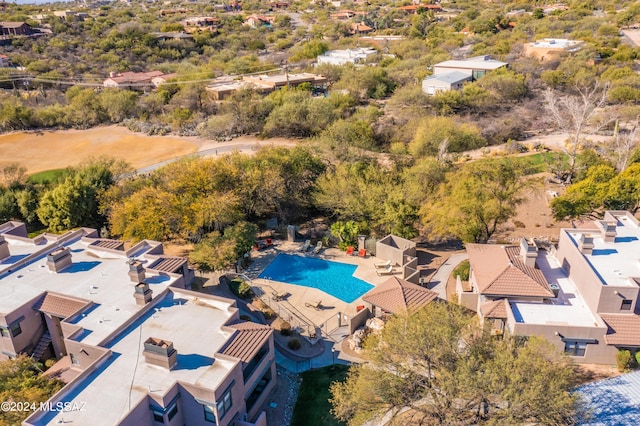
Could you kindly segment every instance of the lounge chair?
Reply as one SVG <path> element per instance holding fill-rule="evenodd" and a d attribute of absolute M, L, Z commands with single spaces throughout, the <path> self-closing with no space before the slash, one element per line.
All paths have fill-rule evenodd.
<path fill-rule="evenodd" d="M 389 266 L 383 269 L 380 269 L 376 270 L 376 272 L 379 276 L 384 275 L 394 274 L 393 267 L 394 266 L 389 265 Z"/>
<path fill-rule="evenodd" d="M 322 248 L 323 244 L 322 245 L 322 241 L 318 241 L 316 247 L 314 248 L 312 253 L 314 254 L 318 254 Z"/>
<path fill-rule="evenodd" d="M 354 253 L 355 248 L 352 246 L 348 246 L 346 251 L 346 255 L 353 255 Z"/>
<path fill-rule="evenodd" d="M 360 249 L 358 253 L 359 258 L 360 257 L 364 257 L 362 258 L 366 257 L 366 249 Z"/>
<path fill-rule="evenodd" d="M 311 244 L 311 242 L 310 240 L 306 240 L 302 246 L 300 250 L 302 252 L 306 252 L 309 248 Z"/>
<path fill-rule="evenodd" d="M 390 266 L 391 266 L 391 260 L 387 260 L 386 262 L 380 263 L 376 263 L 374 264 L 375 268 L 386 268 Z"/>
<path fill-rule="evenodd" d="M 312 308 L 316 310 L 321 310 L 322 308 L 322 302 L 320 301 L 317 301 L 313 302 L 305 302 L 305 306 L 309 308 Z"/>
<path fill-rule="evenodd" d="M 276 301 L 280 301 L 285 299 L 289 294 L 287 291 L 283 290 L 281 291 L 273 291 L 272 294 L 272 298 Z"/>

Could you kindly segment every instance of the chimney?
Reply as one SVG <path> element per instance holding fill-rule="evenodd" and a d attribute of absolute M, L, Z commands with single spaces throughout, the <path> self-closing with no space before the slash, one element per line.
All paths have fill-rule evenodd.
<path fill-rule="evenodd" d="M 68 247 L 64 248 L 59 248 L 51 252 L 47 256 L 47 265 L 50 271 L 55 272 L 60 272 L 65 268 L 72 264 L 72 261 L 70 249 Z"/>
<path fill-rule="evenodd" d="M 611 243 L 615 242 L 616 232 L 616 224 L 602 220 L 595 221 L 597 227 L 600 231 L 601 236 L 605 243 Z"/>
<path fill-rule="evenodd" d="M 134 296 L 137 305 L 145 305 L 152 300 L 152 295 L 153 291 L 150 289 L 148 284 L 144 282 L 139 282 L 141 283 L 136 284 L 134 288 Z"/>
<path fill-rule="evenodd" d="M 116 73 L 112 71 L 109 73 L 110 78 L 112 78 L 116 77 Z"/>
<path fill-rule="evenodd" d="M 538 255 L 538 250 L 536 244 L 531 244 L 524 238 L 520 238 L 520 255 L 525 265 L 529 267 L 535 267 L 536 260 Z"/>
<path fill-rule="evenodd" d="M 581 234 L 579 240 L 578 244 L 578 248 L 580 252 L 586 255 L 591 255 L 594 247 L 593 241 L 593 237 L 592 236 L 588 236 L 584 234 Z"/>
<path fill-rule="evenodd" d="M 129 272 L 128 274 L 130 278 L 131 282 L 138 283 L 142 283 L 145 279 L 145 269 L 140 261 L 136 260 L 129 260 Z"/>
<path fill-rule="evenodd" d="M 150 337 L 144 343 L 144 347 L 143 354 L 147 363 L 153 365 L 164 367 L 170 370 L 176 365 L 177 359 L 177 352 L 174 348 L 172 342 L 156 338 Z"/>
<path fill-rule="evenodd" d="M 8 243 L 4 238 L 4 237 L 0 235 L 0 261 L 1 261 L 9 257 L 10 257 L 10 253 Z"/>

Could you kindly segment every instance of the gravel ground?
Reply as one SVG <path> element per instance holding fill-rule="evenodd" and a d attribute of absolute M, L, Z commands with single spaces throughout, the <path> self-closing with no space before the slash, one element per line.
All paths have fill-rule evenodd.
<path fill-rule="evenodd" d="M 263 409 L 267 414 L 267 424 L 278 426 L 287 426 L 291 424 L 294 409 L 301 383 L 301 379 L 298 375 L 287 370 L 277 365 L 277 384 L 269 399 L 265 403 Z M 277 406 L 273 407 L 274 403 Z"/>

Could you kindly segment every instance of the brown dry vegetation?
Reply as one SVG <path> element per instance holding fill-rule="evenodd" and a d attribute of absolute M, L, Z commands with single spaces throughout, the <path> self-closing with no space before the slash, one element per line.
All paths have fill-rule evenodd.
<path fill-rule="evenodd" d="M 125 128 L 116 126 L 107 126 L 83 130 L 50 131 L 42 132 L 17 132 L 0 136 L 0 168 L 14 162 L 26 167 L 29 174 L 78 165 L 90 157 L 109 156 L 123 159 L 135 169 L 198 151 L 198 144 L 185 138 L 166 136 L 150 136 L 132 132 Z"/>

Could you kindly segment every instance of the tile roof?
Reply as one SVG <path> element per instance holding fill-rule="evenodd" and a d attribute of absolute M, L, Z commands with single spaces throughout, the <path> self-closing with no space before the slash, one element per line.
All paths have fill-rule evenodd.
<path fill-rule="evenodd" d="M 437 298 L 438 293 L 407 281 L 396 277 L 391 277 L 361 297 L 363 300 L 376 306 L 388 312 L 397 313 L 421 308 Z"/>
<path fill-rule="evenodd" d="M 237 330 L 224 349 L 219 353 L 239 359 L 245 363 L 250 361 L 258 350 L 262 347 L 272 333 L 271 327 L 251 322 L 241 322 L 229 326 Z"/>
<path fill-rule="evenodd" d="M 170 273 L 175 272 L 187 261 L 185 258 L 179 257 L 161 257 L 151 264 L 148 268 L 159 271 L 170 272 Z"/>
<path fill-rule="evenodd" d="M 509 308 L 507 299 L 499 299 L 501 300 L 492 301 L 485 303 L 480 306 L 481 311 L 484 318 L 492 318 L 507 319 L 507 310 L 511 308 Z"/>
<path fill-rule="evenodd" d="M 92 302 L 68 297 L 47 292 L 33 307 L 35 310 L 51 314 L 62 318 L 66 318 L 78 311 Z"/>
<path fill-rule="evenodd" d="M 519 255 L 520 248 L 516 246 L 510 246 L 506 247 L 498 245 L 482 244 L 466 244 L 467 252 L 480 294 L 500 296 L 545 297 L 553 297 L 553 293 L 541 270 L 533 267 L 526 266 Z"/>
<path fill-rule="evenodd" d="M 606 343 L 612 345 L 617 345 L 640 346 L 640 315 L 634 314 L 604 314 L 599 314 L 608 326 L 608 330 L 605 339 Z"/>

